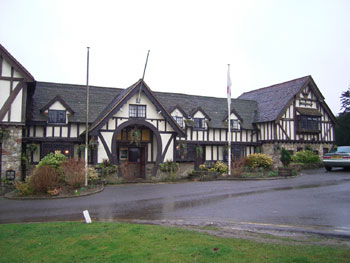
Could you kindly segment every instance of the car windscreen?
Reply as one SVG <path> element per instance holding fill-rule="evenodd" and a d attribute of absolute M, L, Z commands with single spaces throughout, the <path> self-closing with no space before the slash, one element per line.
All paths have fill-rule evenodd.
<path fill-rule="evenodd" d="M 350 146 L 342 146 L 338 147 L 336 152 L 339 153 L 350 153 Z"/>

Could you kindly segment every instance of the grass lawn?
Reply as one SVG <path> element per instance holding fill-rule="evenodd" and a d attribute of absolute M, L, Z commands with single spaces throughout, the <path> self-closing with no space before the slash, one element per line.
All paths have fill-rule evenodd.
<path fill-rule="evenodd" d="M 279 262 L 283 263 L 334 262 L 350 262 L 350 249 L 344 246 L 336 247 L 308 245 L 289 245 L 260 243 L 241 239 L 216 237 L 207 234 L 170 227 L 131 224 L 125 223 L 104 223 L 100 222 L 89 224 L 78 222 L 58 223 L 5 224 L 0 225 L 0 262 L 61 262 L 190 262 Z"/>

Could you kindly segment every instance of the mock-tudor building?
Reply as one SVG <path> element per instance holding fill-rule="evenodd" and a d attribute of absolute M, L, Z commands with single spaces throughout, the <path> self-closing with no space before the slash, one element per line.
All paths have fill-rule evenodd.
<path fill-rule="evenodd" d="M 227 161 L 228 117 L 226 98 L 220 98 L 161 92 L 153 92 L 145 82 L 140 80 L 126 89 L 110 88 L 90 86 L 89 107 L 89 136 L 91 143 L 89 162 L 95 164 L 108 160 L 120 168 L 119 176 L 147 178 L 157 175 L 158 165 L 168 159 L 193 168 L 204 162 Z M 48 153 L 58 151 L 72 157 L 83 157 L 86 115 L 86 86 L 35 81 L 33 76 L 0 44 L 0 117 L 2 134 L 9 132 L 9 136 L 3 136 L 1 143 L 1 168 L 2 174 L 8 169 L 20 170 L 21 154 L 26 154 L 31 162 L 35 164 Z M 242 94 L 238 99 L 232 99 L 231 108 L 232 155 L 233 159 L 257 152 L 270 154 L 278 162 L 281 146 L 293 152 L 310 147 L 320 155 L 329 150 L 334 142 L 334 134 L 335 118 L 311 76 L 304 77 Z"/>

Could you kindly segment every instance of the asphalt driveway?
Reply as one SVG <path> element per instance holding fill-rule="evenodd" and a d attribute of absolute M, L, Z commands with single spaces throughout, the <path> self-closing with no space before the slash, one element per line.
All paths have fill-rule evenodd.
<path fill-rule="evenodd" d="M 350 172 L 341 170 L 326 173 L 323 169 L 304 171 L 303 175 L 295 178 L 274 180 L 252 181 L 227 181 L 197 182 L 166 184 L 138 184 L 107 186 L 103 192 L 90 196 L 74 198 L 49 200 L 10 200 L 0 197 L 0 223 L 33 222 L 75 220 L 83 220 L 83 210 L 89 210 L 90 214 L 94 221 L 139 220 L 158 222 L 168 222 L 186 224 L 223 224 L 243 228 L 263 228 L 332 233 L 350 236 Z"/>

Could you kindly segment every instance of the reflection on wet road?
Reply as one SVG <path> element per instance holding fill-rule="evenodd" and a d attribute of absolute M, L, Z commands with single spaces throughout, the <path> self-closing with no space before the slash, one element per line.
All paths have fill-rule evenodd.
<path fill-rule="evenodd" d="M 82 211 L 88 209 L 94 221 L 111 221 L 127 219 L 160 220 L 179 220 L 203 222 L 252 222 L 256 224 L 286 225 L 291 226 L 335 229 L 345 234 L 350 234 L 350 189 L 350 173 L 346 171 L 338 171 L 326 174 L 323 170 L 315 170 L 306 173 L 300 177 L 290 179 L 259 181 L 228 181 L 200 182 L 176 184 L 149 184 L 109 186 L 101 193 L 87 197 L 51 200 L 28 200 L 24 201 L 0 199 L 0 223 L 67 220 L 82 220 Z"/>

